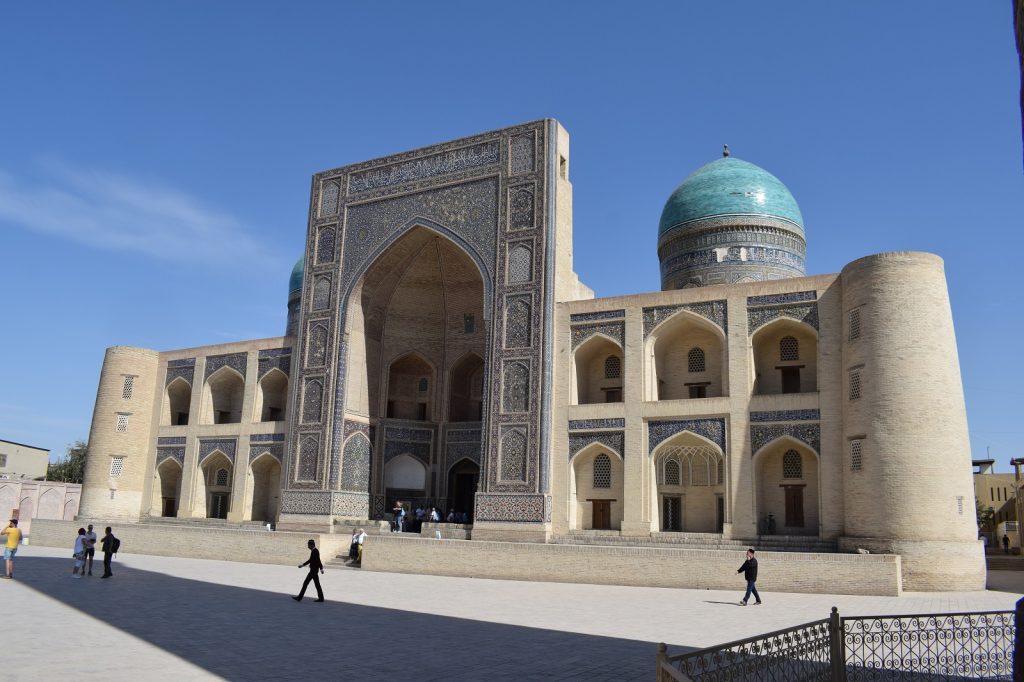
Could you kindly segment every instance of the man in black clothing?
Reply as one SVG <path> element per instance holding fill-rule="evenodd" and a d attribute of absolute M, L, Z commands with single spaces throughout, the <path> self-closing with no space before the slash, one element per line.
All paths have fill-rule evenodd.
<path fill-rule="evenodd" d="M 739 604 L 745 607 L 752 593 L 756 600 L 756 605 L 763 604 L 755 585 L 757 579 L 758 567 L 754 549 L 748 549 L 746 555 L 746 560 L 738 570 L 737 573 L 744 572 L 747 583 L 747 588 L 743 599 Z"/>
<path fill-rule="evenodd" d="M 107 578 L 112 577 L 111 566 L 112 557 L 115 552 L 115 544 L 116 539 L 112 534 L 111 527 L 106 527 L 104 536 L 101 541 L 101 549 L 103 553 L 103 560 L 104 572 L 101 578 Z"/>
<path fill-rule="evenodd" d="M 297 601 L 301 601 L 308 586 L 311 580 L 314 582 L 318 596 L 315 602 L 323 602 L 324 598 L 317 572 L 318 569 L 321 575 L 324 573 L 324 568 L 320 559 L 319 550 L 315 547 L 315 543 L 312 539 L 308 541 L 308 546 L 310 550 L 310 557 L 307 561 L 299 565 L 299 569 L 308 565 L 309 569 L 309 573 L 305 579 L 299 594 L 291 598 Z"/>

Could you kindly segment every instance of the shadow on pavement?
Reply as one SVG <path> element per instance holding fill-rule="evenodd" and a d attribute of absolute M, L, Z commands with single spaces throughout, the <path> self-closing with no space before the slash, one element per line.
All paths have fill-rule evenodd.
<path fill-rule="evenodd" d="M 109 581 L 98 578 L 70 579 L 69 561 L 47 557 L 18 557 L 18 582 L 228 680 L 340 679 L 449 680 L 514 679 L 648 680 L 654 675 L 656 643 L 579 634 L 328 601 L 314 604 L 308 592 L 305 601 L 297 603 L 286 594 L 215 584 L 119 566 L 115 563 L 115 577 Z M 298 573 L 293 581 L 296 592 L 303 576 Z M 673 654 L 686 650 L 674 647 Z"/>

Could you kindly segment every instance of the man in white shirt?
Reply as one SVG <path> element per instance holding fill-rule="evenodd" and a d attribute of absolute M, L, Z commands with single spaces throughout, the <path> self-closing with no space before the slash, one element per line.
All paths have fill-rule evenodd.
<path fill-rule="evenodd" d="M 81 578 L 84 573 L 84 553 L 86 529 L 80 528 L 75 540 L 73 552 L 74 564 L 72 578 Z"/>
<path fill-rule="evenodd" d="M 97 536 L 93 530 L 93 525 L 89 524 L 84 538 L 84 547 L 83 576 L 87 567 L 89 577 L 92 576 L 92 567 L 95 550 L 95 545 L 97 541 Z"/>
<path fill-rule="evenodd" d="M 367 536 L 363 528 L 358 528 L 352 533 L 349 555 L 349 563 L 361 563 L 360 550 Z"/>

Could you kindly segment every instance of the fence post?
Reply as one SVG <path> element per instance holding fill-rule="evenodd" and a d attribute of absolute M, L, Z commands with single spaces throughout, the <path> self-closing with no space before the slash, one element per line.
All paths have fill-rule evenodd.
<path fill-rule="evenodd" d="M 1021 632 L 1024 627 L 1024 597 L 1016 602 L 1014 619 L 1015 625 L 1015 631 L 1013 655 L 1013 679 L 1016 680 L 1024 679 L 1024 633 Z"/>
<path fill-rule="evenodd" d="M 667 645 L 663 642 L 658 644 L 656 660 L 657 668 L 655 682 L 661 682 L 663 678 L 662 669 L 663 664 L 667 662 Z"/>
<path fill-rule="evenodd" d="M 830 614 L 828 627 L 829 638 L 830 669 L 832 682 L 846 682 L 845 648 L 843 628 L 837 608 L 833 606 Z"/>

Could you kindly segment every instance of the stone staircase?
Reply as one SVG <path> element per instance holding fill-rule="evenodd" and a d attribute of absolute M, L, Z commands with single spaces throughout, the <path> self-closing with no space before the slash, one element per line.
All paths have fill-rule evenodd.
<path fill-rule="evenodd" d="M 555 544 L 617 546 L 626 547 L 650 547 L 684 549 L 723 550 L 741 551 L 752 546 L 758 551 L 781 552 L 837 553 L 836 542 L 805 536 L 764 536 L 755 540 L 726 540 L 720 534 L 702 533 L 653 533 L 649 536 L 641 537 L 629 537 L 620 535 L 617 531 L 573 531 L 566 535 L 553 536 L 550 541 Z"/>
<path fill-rule="evenodd" d="M 1003 570 L 1024 571 L 1024 557 L 1012 555 L 989 554 L 986 557 L 987 570 Z"/>
<path fill-rule="evenodd" d="M 139 519 L 140 524 L 172 526 L 179 526 L 198 528 L 209 528 L 239 530 L 266 530 L 266 522 L 252 521 L 230 522 L 225 519 L 207 518 L 148 517 L 143 517 Z"/>

